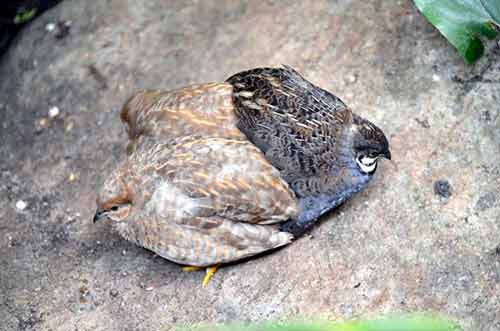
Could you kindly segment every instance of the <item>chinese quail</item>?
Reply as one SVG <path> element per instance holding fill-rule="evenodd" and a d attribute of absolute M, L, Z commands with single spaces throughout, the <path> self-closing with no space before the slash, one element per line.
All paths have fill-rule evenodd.
<path fill-rule="evenodd" d="M 229 78 L 226 83 L 203 84 L 172 91 L 142 91 L 129 99 L 122 110 L 121 118 L 126 123 L 129 135 L 128 157 L 106 180 L 97 198 L 97 211 L 93 221 L 105 218 L 111 219 L 118 232 L 125 238 L 174 262 L 195 267 L 207 267 L 235 261 L 288 244 L 308 230 L 321 215 L 334 208 L 365 187 L 376 171 L 378 157 L 390 158 L 388 141 L 378 127 L 356 115 L 338 98 L 307 81 L 291 67 L 277 68 L 260 68 L 239 73 Z M 206 283 L 216 269 L 207 269 Z"/>

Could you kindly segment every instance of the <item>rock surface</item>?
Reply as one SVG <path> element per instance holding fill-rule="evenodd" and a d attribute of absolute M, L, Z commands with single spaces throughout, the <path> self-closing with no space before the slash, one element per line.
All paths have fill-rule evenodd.
<path fill-rule="evenodd" d="M 500 47 L 498 40 L 489 44 L 487 56 L 474 66 L 465 65 L 451 46 L 423 19 L 409 1 L 224 1 L 98 0 L 94 1 L 66 1 L 41 16 L 22 32 L 0 63 L 0 316 L 1 330 L 166 330 L 179 323 L 275 320 L 296 317 L 344 318 L 410 311 L 435 311 L 458 319 L 465 330 L 500 330 L 500 200 Z M 312 81 L 338 95 L 358 113 L 380 126 L 390 138 L 394 163 L 382 163 L 370 187 L 327 217 L 309 236 L 278 252 L 220 270 L 206 289 L 199 287 L 203 272 L 183 273 L 178 266 L 119 238 L 106 223 L 92 225 L 96 190 L 124 152 L 126 135 L 117 113 L 128 96 L 142 88 L 174 88 L 193 83 L 220 81 L 242 69 L 283 63 L 292 65 Z M 452 193 L 447 198 L 434 193 L 435 181 L 448 181 Z M 62 36 L 44 29 L 50 22 L 69 27 Z M 56 116 L 48 117 L 53 106 L 60 110 Z M 18 208 L 17 201 L 25 202 L 25 208 Z"/>

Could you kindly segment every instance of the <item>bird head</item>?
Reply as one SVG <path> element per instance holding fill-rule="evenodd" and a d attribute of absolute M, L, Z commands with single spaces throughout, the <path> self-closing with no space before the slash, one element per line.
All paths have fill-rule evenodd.
<path fill-rule="evenodd" d="M 360 171 L 364 174 L 373 175 L 377 167 L 377 162 L 379 158 L 383 157 L 390 160 L 391 158 L 388 141 L 381 129 L 370 122 L 358 116 L 354 115 L 353 118 L 352 135 L 352 146 L 356 163 Z"/>
<path fill-rule="evenodd" d="M 115 173 L 106 180 L 97 198 L 97 210 L 93 219 L 94 223 L 104 218 L 108 218 L 117 222 L 121 222 L 127 218 L 131 209 L 131 192 L 121 176 Z"/>

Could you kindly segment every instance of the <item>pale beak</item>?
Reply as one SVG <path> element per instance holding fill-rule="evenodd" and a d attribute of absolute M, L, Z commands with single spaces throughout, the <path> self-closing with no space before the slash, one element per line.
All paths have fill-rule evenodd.
<path fill-rule="evenodd" d="M 98 209 L 95 214 L 93 218 L 93 223 L 95 223 L 101 219 L 105 216 L 106 216 L 107 212 L 103 210 L 100 210 Z"/>

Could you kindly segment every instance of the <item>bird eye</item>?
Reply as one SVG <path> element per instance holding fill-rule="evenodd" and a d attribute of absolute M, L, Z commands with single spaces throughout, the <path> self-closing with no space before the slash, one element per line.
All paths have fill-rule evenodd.
<path fill-rule="evenodd" d="M 112 211 L 116 211 L 120 208 L 116 205 L 113 206 L 109 209 Z"/>

